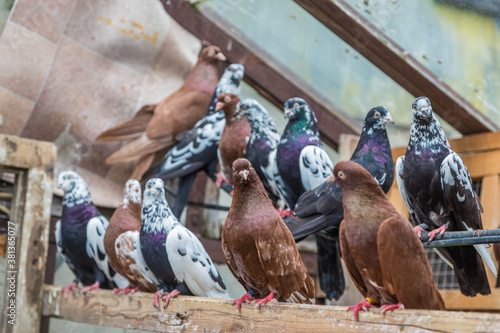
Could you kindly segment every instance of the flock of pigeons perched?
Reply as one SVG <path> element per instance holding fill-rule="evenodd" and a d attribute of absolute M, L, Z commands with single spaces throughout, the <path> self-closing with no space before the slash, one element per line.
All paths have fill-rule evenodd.
<path fill-rule="evenodd" d="M 388 110 L 382 106 L 374 107 L 367 113 L 359 142 L 350 160 L 333 164 L 321 144 L 315 114 L 302 98 L 291 98 L 284 105 L 285 117 L 289 119 L 282 136 L 265 108 L 254 99 L 239 99 L 239 85 L 245 72 L 242 65 L 230 64 L 220 78 L 217 68 L 226 59 L 217 46 L 208 46 L 201 51 L 198 61 L 181 88 L 156 105 L 146 105 L 130 120 L 102 133 L 97 140 L 133 140 L 107 159 L 111 163 L 140 159 L 134 175 L 125 185 L 123 200 L 108 222 L 94 205 L 84 180 L 72 170 L 59 174 L 58 187 L 64 189 L 62 217 L 56 226 L 56 241 L 60 253 L 76 276 L 72 284 L 63 289 L 65 296 L 81 282 L 84 291 L 100 288 L 114 288 L 120 294 L 137 291 L 155 292 L 152 304 L 159 309 L 162 300 L 167 307 L 169 299 L 179 294 L 223 298 L 229 298 L 224 282 L 199 239 L 178 221 L 186 203 L 196 174 L 202 170 L 233 197 L 222 232 L 222 247 L 229 270 L 248 292 L 235 302 L 237 307 L 253 299 L 257 307 L 269 301 L 314 303 L 315 288 L 295 244 L 313 234 L 317 240 L 320 284 L 329 299 L 338 299 L 344 291 L 345 284 L 340 257 L 356 287 L 365 298 L 358 305 L 350 307 L 357 319 L 359 310 L 380 306 L 383 312 L 401 308 L 445 309 L 445 305 L 437 288 L 422 244 L 418 237 L 424 229 L 428 231 L 430 240 L 448 230 L 482 229 L 480 203 L 467 170 L 460 157 L 452 151 L 427 97 L 418 97 L 412 104 L 413 119 L 407 153 L 398 159 L 395 169 L 385 125 L 394 123 Z M 468 296 L 491 294 L 481 256 L 496 275 L 495 266 L 485 245 L 438 248 L 439 255 L 453 267 L 462 293 Z M 410 212 L 411 223 L 397 212 L 385 196 L 394 181 L 394 173 L 402 196 Z M 164 180 L 179 178 L 179 191 L 172 211 L 165 198 Z M 160 162 L 152 163 L 156 152 L 171 146 Z M 147 180 L 142 197 L 140 179 Z"/>

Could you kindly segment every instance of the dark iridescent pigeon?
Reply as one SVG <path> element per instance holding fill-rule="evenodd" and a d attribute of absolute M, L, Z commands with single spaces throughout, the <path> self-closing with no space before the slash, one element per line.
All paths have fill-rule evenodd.
<path fill-rule="evenodd" d="M 345 288 L 345 283 L 340 258 L 338 227 L 343 218 L 342 191 L 338 184 L 326 181 L 316 188 L 301 195 L 295 207 L 295 217 L 287 223 L 296 241 L 300 241 L 309 235 L 316 234 L 318 249 L 318 266 L 320 285 L 328 299 L 339 299 Z M 386 194 L 391 187 L 394 179 L 394 167 L 390 144 L 386 130 L 386 124 L 394 123 L 386 107 L 379 106 L 371 109 L 365 117 L 362 133 L 351 159 L 366 168 L 380 185 Z"/>
<path fill-rule="evenodd" d="M 322 184 L 331 173 L 334 165 L 324 150 L 320 140 L 316 117 L 308 105 L 303 99 L 297 98 L 291 98 L 284 103 L 285 117 L 289 119 L 281 138 L 277 150 L 277 164 L 279 172 L 283 180 L 284 186 L 282 193 L 289 207 L 293 209 L 300 195 L 306 191 L 311 190 Z"/>
<path fill-rule="evenodd" d="M 58 177 L 58 188 L 63 189 L 64 193 L 62 204 L 63 208 L 61 219 L 56 223 L 55 232 L 56 245 L 60 254 L 75 275 L 74 281 L 67 287 L 62 288 L 66 297 L 68 291 L 76 289 L 79 281 L 85 286 L 84 291 L 102 288 L 110 288 L 115 285 L 122 289 L 127 287 L 129 283 L 125 278 L 115 272 L 109 265 L 104 246 L 104 235 L 109 222 L 105 217 L 101 215 L 97 208 L 93 203 L 87 186 L 84 181 L 75 171 L 64 171 Z"/>
<path fill-rule="evenodd" d="M 170 298 L 179 295 L 192 295 L 219 298 L 229 298 L 222 278 L 198 238 L 191 232 L 180 224 L 170 209 L 165 198 L 164 183 L 160 178 L 153 178 L 147 182 L 144 193 L 142 213 L 142 223 L 140 235 L 141 250 L 147 265 L 155 277 L 155 282 L 160 290 L 154 295 L 154 305 L 159 309 L 159 299 L 164 298 L 166 307 Z"/>
<path fill-rule="evenodd" d="M 204 170 L 211 178 L 215 180 L 217 164 L 217 150 L 220 138 L 226 122 L 223 111 L 215 111 L 215 107 L 217 102 L 217 96 L 223 93 L 232 93 L 236 95 L 240 94 L 240 89 L 239 85 L 243 77 L 244 71 L 244 67 L 239 64 L 231 64 L 226 70 L 218 84 L 208 111 L 204 118 L 199 121 L 191 131 L 188 131 L 177 137 L 180 141 L 173 146 L 161 161 L 153 166 L 144 176 L 145 180 L 155 177 L 167 180 L 179 177 L 179 182 L 178 191 L 173 211 L 175 216 L 179 218 L 187 202 L 193 182 L 198 172 Z"/>
<path fill-rule="evenodd" d="M 278 167 L 276 161 L 276 154 L 280 136 L 274 122 L 265 108 L 254 99 L 249 98 L 239 102 L 234 117 L 246 117 L 250 123 L 251 131 L 245 152 L 245 158 L 249 160 L 263 184 L 274 206 L 280 209 L 284 208 L 286 204 L 283 197 L 278 189 L 282 181 L 278 171 Z"/>
<path fill-rule="evenodd" d="M 450 147 L 439 121 L 433 113 L 430 101 L 425 97 L 420 97 L 414 100 L 412 107 L 413 116 L 408 147 L 405 156 L 399 157 L 396 163 L 396 174 L 401 195 L 409 210 L 415 224 L 415 231 L 420 235 L 421 230 L 429 230 L 429 240 L 447 230 L 454 231 L 462 231 L 482 229 L 481 213 L 482 209 L 479 199 L 472 187 L 472 181 L 466 167 L 461 159 Z M 491 293 L 486 273 L 481 256 L 496 275 L 496 269 L 487 246 L 483 245 L 447 247 L 435 249 L 448 264 L 453 267 L 462 293 L 467 296 L 486 295 Z"/>

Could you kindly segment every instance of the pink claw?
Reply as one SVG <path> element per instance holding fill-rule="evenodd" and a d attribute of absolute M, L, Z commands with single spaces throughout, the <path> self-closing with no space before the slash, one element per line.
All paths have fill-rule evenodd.
<path fill-rule="evenodd" d="M 62 287 L 61 290 L 62 290 L 64 294 L 64 298 L 67 298 L 68 293 L 70 290 L 74 290 L 77 289 L 77 284 L 76 282 L 72 282 L 69 286 L 65 287 Z"/>
<path fill-rule="evenodd" d="M 160 310 L 159 303 L 160 299 L 165 293 L 160 290 L 159 290 L 154 294 L 153 299 L 153 304 L 156 309 Z"/>
<path fill-rule="evenodd" d="M 221 188 L 223 182 L 229 183 L 228 179 L 225 177 L 220 173 L 216 173 L 216 180 L 215 185 L 219 188 Z"/>
<path fill-rule="evenodd" d="M 397 303 L 399 304 L 383 305 L 381 307 L 381 313 L 385 313 L 389 311 L 392 311 L 398 309 L 404 309 L 404 305 L 401 303 Z"/>
<path fill-rule="evenodd" d="M 82 290 L 84 292 L 88 292 L 88 291 L 100 289 L 100 283 L 96 281 L 95 283 L 89 286 L 83 287 Z"/>
<path fill-rule="evenodd" d="M 272 291 L 268 296 L 262 299 L 255 299 L 253 303 L 256 304 L 255 308 L 259 308 L 262 305 L 269 302 L 276 302 L 278 301 L 274 298 L 274 294 Z"/>
<path fill-rule="evenodd" d="M 444 234 L 444 233 L 448 227 L 447 224 L 445 224 L 440 227 L 429 232 L 428 234 L 429 240 L 427 241 L 431 242 L 439 233 L 440 235 Z"/>
<path fill-rule="evenodd" d="M 417 226 L 413 228 L 414 232 L 416 233 L 419 238 L 421 238 L 421 234 L 423 230 L 424 232 L 424 228 L 420 225 L 417 225 Z"/>
<path fill-rule="evenodd" d="M 137 292 L 139 289 L 139 287 L 137 287 L 131 288 L 130 286 L 128 287 L 123 289 L 117 288 L 114 289 L 113 292 L 114 293 L 116 294 L 117 293 L 120 295 L 124 294 L 133 293 Z"/>
<path fill-rule="evenodd" d="M 292 210 L 284 209 L 276 209 L 280 217 L 283 219 L 287 217 L 294 217 L 294 214 Z"/>
<path fill-rule="evenodd" d="M 168 305 L 170 298 L 174 298 L 179 295 L 180 295 L 180 292 L 176 289 L 169 293 L 165 293 L 162 297 L 165 303 L 164 305 L 164 309 L 166 309 Z"/>
<path fill-rule="evenodd" d="M 355 320 L 358 320 L 358 314 L 360 310 L 362 310 L 366 311 L 370 308 L 372 308 L 374 307 L 368 300 L 364 299 L 358 305 L 354 306 L 349 306 L 346 311 L 353 310 L 353 316 Z"/>
<path fill-rule="evenodd" d="M 236 302 L 236 308 L 237 312 L 240 310 L 242 302 L 243 303 L 249 303 L 250 299 L 251 301 L 253 297 L 252 296 L 249 292 L 247 292 L 240 298 L 232 301 L 232 304 L 235 304 Z"/>

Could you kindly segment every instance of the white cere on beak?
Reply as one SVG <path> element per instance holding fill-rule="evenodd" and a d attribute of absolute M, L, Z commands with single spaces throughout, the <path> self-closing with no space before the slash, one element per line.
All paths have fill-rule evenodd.
<path fill-rule="evenodd" d="M 241 172 L 240 170 L 240 175 L 242 175 L 242 176 L 246 182 L 247 178 L 248 180 L 249 170 L 242 170 Z"/>

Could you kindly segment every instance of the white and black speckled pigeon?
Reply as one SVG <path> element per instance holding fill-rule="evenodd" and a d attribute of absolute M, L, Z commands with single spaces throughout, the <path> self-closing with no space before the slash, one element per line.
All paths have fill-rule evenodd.
<path fill-rule="evenodd" d="M 153 178 L 147 182 L 144 193 L 142 213 L 142 223 L 140 235 L 141 249 L 147 265 L 155 276 L 159 291 L 155 294 L 154 301 L 155 307 L 159 308 L 159 299 L 164 298 L 166 307 L 170 298 L 181 294 L 220 298 L 229 298 L 222 278 L 198 238 L 186 228 L 180 224 L 170 209 L 165 198 L 164 183 L 160 178 Z"/>
<path fill-rule="evenodd" d="M 414 100 L 412 107 L 413 116 L 408 147 L 405 155 L 398 158 L 396 165 L 396 173 L 400 192 L 416 225 L 415 230 L 418 234 L 423 230 L 429 230 L 429 239 L 432 240 L 436 235 L 441 234 L 446 230 L 459 231 L 482 229 L 481 213 L 482 209 L 479 199 L 472 187 L 472 181 L 466 167 L 461 159 L 450 147 L 439 121 L 433 113 L 429 99 L 425 97 L 420 97 Z M 440 248 L 435 249 L 445 261 L 453 267 L 462 293 L 467 296 L 474 296 L 478 293 L 486 296 L 491 293 L 486 273 L 481 256 L 496 275 L 496 269 L 486 245 L 475 245 Z"/>
<path fill-rule="evenodd" d="M 295 240 L 299 241 L 312 234 L 316 234 L 318 250 L 318 266 L 320 285 L 328 299 L 339 299 L 345 288 L 344 276 L 340 260 L 340 256 L 338 227 L 343 218 L 342 191 L 338 185 L 332 182 L 326 181 L 313 190 L 304 192 L 297 201 L 294 212 L 296 216 L 288 221 L 287 225 L 291 231 Z M 385 193 L 391 188 L 394 178 L 394 167 L 390 144 L 385 125 L 394 123 L 388 109 L 382 106 L 371 108 L 365 118 L 361 136 L 350 160 L 358 163 L 368 170 L 380 185 Z"/>
<path fill-rule="evenodd" d="M 302 98 L 291 98 L 284 103 L 285 117 L 289 119 L 281 138 L 277 150 L 277 166 L 284 183 L 284 188 L 282 192 L 289 207 L 293 209 L 300 195 L 306 191 L 311 190 L 322 184 L 331 173 L 333 169 L 333 164 L 323 148 L 319 135 L 317 120 L 313 112 L 307 103 Z"/>
<path fill-rule="evenodd" d="M 82 282 L 84 291 L 102 288 L 110 288 L 115 285 L 120 288 L 126 288 L 129 283 L 124 277 L 118 274 L 110 267 L 104 246 L 104 238 L 106 229 L 109 223 L 107 219 L 101 214 L 93 203 L 87 186 L 83 179 L 74 171 L 64 171 L 58 177 L 58 188 L 63 189 L 64 193 L 62 202 L 63 208 L 61 219 L 56 223 L 55 232 L 56 244 L 59 252 L 75 275 L 74 281 L 67 287 L 62 288 L 66 297 L 69 290 L 77 289 L 78 282 Z"/>
<path fill-rule="evenodd" d="M 220 138 L 225 125 L 225 116 L 223 111 L 215 110 L 218 95 L 222 93 L 231 93 L 237 95 L 240 93 L 240 83 L 243 78 L 244 72 L 244 67 L 239 64 L 231 64 L 224 73 L 218 84 L 211 103 L 205 117 L 200 120 L 190 132 L 189 130 L 176 138 L 180 141 L 174 145 L 160 162 L 156 164 L 144 175 L 143 179 L 158 178 L 167 180 L 179 177 L 179 183 L 177 195 L 173 209 L 174 215 L 179 218 L 187 202 L 193 182 L 198 172 L 203 170 L 214 180 L 216 179 L 217 165 L 217 150 Z"/>
<path fill-rule="evenodd" d="M 275 124 L 268 112 L 260 103 L 253 99 L 249 98 L 241 101 L 237 104 L 237 109 L 234 115 L 235 118 L 244 117 L 248 119 L 251 128 L 251 132 L 248 139 L 248 143 L 244 152 L 245 158 L 249 160 L 263 184 L 274 206 L 279 209 L 285 208 L 286 203 L 279 189 L 283 182 L 278 171 L 278 166 L 276 162 L 276 156 L 280 136 Z"/>

